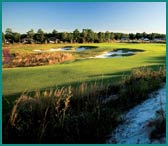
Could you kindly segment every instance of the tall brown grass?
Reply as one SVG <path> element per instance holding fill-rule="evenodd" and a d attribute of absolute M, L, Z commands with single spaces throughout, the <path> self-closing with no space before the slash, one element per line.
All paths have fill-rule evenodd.
<path fill-rule="evenodd" d="M 123 106 L 128 108 L 133 105 L 129 103 L 131 102 L 135 104 L 136 104 L 143 100 L 144 100 L 149 97 L 147 95 L 153 91 L 156 90 L 162 86 L 166 81 L 166 68 L 165 66 L 161 66 L 157 71 L 151 69 L 153 68 L 143 67 L 133 69 L 130 75 L 128 76 L 124 76 L 121 85 L 119 93 L 120 98 L 118 99 L 122 100 L 119 102 L 126 104 Z"/>
<path fill-rule="evenodd" d="M 29 54 L 23 53 L 25 54 L 18 53 L 12 54 L 10 55 L 11 61 L 7 64 L 3 64 L 4 69 L 6 67 L 21 67 L 38 66 L 52 64 L 61 63 L 72 59 L 72 55 L 67 53 L 55 52 L 51 53 L 39 53 Z"/>

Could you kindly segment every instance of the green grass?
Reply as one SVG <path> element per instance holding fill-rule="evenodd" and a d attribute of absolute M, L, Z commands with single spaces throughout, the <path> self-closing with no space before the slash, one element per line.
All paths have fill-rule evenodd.
<path fill-rule="evenodd" d="M 166 44 L 132 44 L 116 43 L 112 44 L 106 43 L 108 44 L 102 43 L 104 44 L 84 44 L 87 46 L 96 46 L 99 48 L 88 50 L 87 49 L 87 53 L 83 57 L 94 54 L 94 53 L 99 54 L 104 51 L 110 51 L 114 49 L 120 48 L 139 49 L 144 50 L 144 52 L 137 53 L 137 54 L 132 56 L 120 58 L 95 59 L 82 59 L 74 60 L 61 64 L 43 66 L 33 67 L 28 67 L 24 68 L 24 67 L 17 68 L 3 69 L 2 72 L 3 92 L 3 96 L 9 96 L 13 94 L 20 93 L 26 90 L 30 91 L 39 89 L 72 84 L 76 84 L 85 81 L 95 81 L 102 80 L 113 81 L 117 80 L 122 76 L 124 72 L 130 71 L 133 68 L 141 66 L 158 65 L 165 64 L 166 58 Z M 29 45 L 29 47 L 23 49 L 23 45 L 15 46 L 11 47 L 12 53 L 14 48 L 16 52 L 21 50 L 21 49 L 29 51 L 29 53 L 34 49 L 48 49 L 52 47 L 59 47 L 53 44 L 51 45 L 35 45 Z M 77 57 L 82 58 L 80 56 L 81 52 L 73 54 Z M 83 46 L 83 44 L 73 44 L 75 45 L 70 45 L 75 47 L 79 46 Z M 69 44 L 63 45 L 68 46 Z"/>

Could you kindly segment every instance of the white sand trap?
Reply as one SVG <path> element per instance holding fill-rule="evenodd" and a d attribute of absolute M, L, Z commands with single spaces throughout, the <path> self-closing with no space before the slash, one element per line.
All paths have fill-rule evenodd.
<path fill-rule="evenodd" d="M 34 50 L 32 51 L 39 52 L 50 52 L 63 51 L 69 51 L 71 49 L 67 47 L 68 48 L 52 48 L 48 50 Z"/>
<path fill-rule="evenodd" d="M 44 51 L 47 52 L 45 51 L 50 52 L 54 52 L 59 50 L 61 48 L 56 49 L 52 48 L 51 49 Z"/>
<path fill-rule="evenodd" d="M 126 121 L 122 124 L 117 127 L 111 137 L 107 142 L 108 143 L 113 143 L 113 141 L 115 141 L 119 144 L 135 144 L 139 143 L 142 144 L 161 143 L 166 143 L 166 137 L 164 137 L 160 139 L 151 141 L 149 138 L 149 133 L 151 132 L 151 128 L 148 126 L 147 125 L 150 120 L 155 118 L 156 111 L 160 109 L 162 107 L 165 112 L 166 110 L 166 86 L 155 92 L 150 95 L 151 98 L 148 99 L 139 105 L 135 107 L 125 114 L 123 116 L 125 117 Z"/>
<path fill-rule="evenodd" d="M 58 50 L 56 49 L 50 48 L 52 49 L 46 50 L 32 50 L 35 52 L 53 52 Z"/>
<path fill-rule="evenodd" d="M 42 50 L 32 50 L 35 52 L 42 52 Z"/>
<path fill-rule="evenodd" d="M 64 48 L 58 48 L 54 50 L 56 51 L 71 51 L 71 48 L 70 47 L 66 47 Z"/>
<path fill-rule="evenodd" d="M 117 55 L 112 57 L 110 56 L 114 54 L 114 52 L 104 52 L 103 54 L 93 57 L 90 58 L 112 58 L 123 57 L 121 55 Z"/>
<path fill-rule="evenodd" d="M 62 48 L 52 48 L 48 50 L 34 50 L 32 51 L 39 52 L 50 52 L 63 51 L 74 51 L 78 52 L 87 50 L 89 48 L 84 47 L 80 47 L 75 49 L 76 50 L 71 50 L 71 47 L 66 47 Z"/>
<path fill-rule="evenodd" d="M 116 51 L 108 52 L 104 52 L 103 54 L 93 57 L 89 57 L 92 58 L 117 58 L 125 56 L 123 55 L 129 55 L 127 56 L 132 55 L 134 55 L 136 53 L 132 51 L 128 51 L 126 52 L 122 50 L 118 50 Z"/>

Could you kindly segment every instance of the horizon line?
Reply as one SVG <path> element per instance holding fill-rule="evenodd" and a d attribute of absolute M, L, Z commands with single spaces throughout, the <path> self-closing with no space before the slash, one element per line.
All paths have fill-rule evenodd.
<path fill-rule="evenodd" d="M 132 34 L 140 33 L 144 33 L 144 32 L 148 34 L 154 33 L 161 34 L 165 34 L 166 36 L 166 32 L 164 33 L 165 32 L 160 32 L 146 31 L 134 31 L 120 30 L 122 31 L 114 30 L 115 31 L 109 30 L 94 30 L 90 28 L 86 28 L 80 29 L 77 28 L 71 31 L 69 30 L 63 29 L 65 30 L 61 29 L 58 29 L 46 30 L 42 28 L 35 29 L 31 28 L 25 32 L 17 31 L 13 31 L 13 29 L 9 27 L 8 28 L 12 29 L 12 32 L 16 33 L 25 34 L 32 29 L 33 29 L 33 30 L 35 33 L 39 30 L 37 29 L 42 29 L 44 33 L 52 33 L 53 30 L 55 30 L 59 33 L 65 32 L 69 33 L 73 33 L 73 31 L 77 29 L 81 33 L 83 29 L 90 29 L 94 32 L 97 33 L 101 32 L 106 33 L 104 32 L 117 33 L 122 33 L 127 34 L 134 33 Z M 5 33 L 6 30 L 2 30 L 2 33 Z"/>

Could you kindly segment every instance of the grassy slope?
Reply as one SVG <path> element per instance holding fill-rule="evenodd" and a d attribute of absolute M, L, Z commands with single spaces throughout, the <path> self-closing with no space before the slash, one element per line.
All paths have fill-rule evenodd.
<path fill-rule="evenodd" d="M 75 61 L 69 62 L 62 64 L 43 66 L 37 67 L 21 68 L 3 69 L 2 73 L 3 73 L 2 77 L 3 87 L 3 95 L 9 95 L 21 92 L 25 90 L 32 90 L 55 86 L 58 85 L 65 85 L 84 81 L 88 81 L 102 79 L 107 79 L 111 78 L 112 80 L 116 79 L 122 75 L 124 71 L 129 71 L 131 68 L 140 66 L 164 64 L 165 63 L 166 49 L 166 44 L 122 44 L 117 43 L 113 44 L 91 44 L 99 47 L 96 49 L 99 55 L 102 50 L 102 52 L 106 50 L 111 50 L 115 48 L 126 48 L 141 49 L 146 51 L 137 54 L 137 55 L 121 58 L 94 59 L 83 60 L 79 61 Z M 25 47 L 26 52 L 31 52 L 28 50 L 39 49 L 48 49 L 56 45 L 35 45 L 33 46 Z M 18 47 L 13 47 L 15 51 L 11 49 L 13 53 L 22 49 L 22 45 Z M 89 50 L 86 55 L 91 54 L 93 50 Z M 79 57 L 80 53 L 76 55 Z"/>

